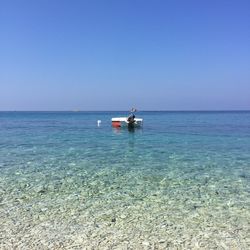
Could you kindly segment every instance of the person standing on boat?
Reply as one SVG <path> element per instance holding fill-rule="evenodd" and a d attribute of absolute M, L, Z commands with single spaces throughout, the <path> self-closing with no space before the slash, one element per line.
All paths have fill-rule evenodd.
<path fill-rule="evenodd" d="M 136 112 L 136 109 L 134 108 L 132 108 L 130 112 L 130 114 L 127 119 L 127 120 L 129 124 L 133 124 L 135 121 L 135 116 L 134 112 Z"/>
<path fill-rule="evenodd" d="M 128 116 L 127 120 L 129 124 L 133 124 L 135 121 L 135 117 L 134 113 L 132 113 Z"/>

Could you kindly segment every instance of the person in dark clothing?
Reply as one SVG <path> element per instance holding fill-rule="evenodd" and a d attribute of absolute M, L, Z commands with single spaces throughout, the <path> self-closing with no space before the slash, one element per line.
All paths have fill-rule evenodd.
<path fill-rule="evenodd" d="M 127 119 L 129 123 L 129 124 L 133 124 L 135 121 L 135 117 L 134 113 L 131 113 Z"/>

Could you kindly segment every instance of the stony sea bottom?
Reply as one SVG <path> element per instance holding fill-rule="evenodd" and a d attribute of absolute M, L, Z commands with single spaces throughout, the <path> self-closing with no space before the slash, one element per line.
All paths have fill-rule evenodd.
<path fill-rule="evenodd" d="M 147 122 L 142 129 L 129 130 L 125 129 L 112 129 L 109 123 L 102 122 L 102 127 L 96 127 L 94 122 L 98 119 L 107 120 L 114 114 L 106 113 L 1 113 L 0 154 L 0 249 L 250 249 L 250 129 L 247 123 L 250 113 L 160 113 L 146 113 L 141 114 Z M 161 125 L 154 125 L 154 120 L 163 121 Z"/>

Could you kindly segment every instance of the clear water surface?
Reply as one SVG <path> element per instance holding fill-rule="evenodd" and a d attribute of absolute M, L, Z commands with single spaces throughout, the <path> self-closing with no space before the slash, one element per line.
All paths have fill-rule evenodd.
<path fill-rule="evenodd" d="M 128 114 L 124 112 L 0 112 L 0 249 L 48 249 L 168 249 L 250 249 L 250 112 L 139 112 L 136 116 L 144 118 L 144 125 L 142 129 L 129 130 L 125 128 L 117 129 L 111 127 L 111 118 Z M 97 120 L 102 120 L 101 126 L 97 127 Z"/>

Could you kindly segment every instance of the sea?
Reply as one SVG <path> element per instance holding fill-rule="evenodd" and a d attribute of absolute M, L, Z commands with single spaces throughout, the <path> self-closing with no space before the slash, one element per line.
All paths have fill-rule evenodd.
<path fill-rule="evenodd" d="M 250 112 L 246 111 L 167 112 L 159 111 L 137 112 L 136 117 L 143 118 L 143 126 L 139 128 L 111 128 L 111 117 L 127 116 L 129 112 L 0 112 L 0 249 L 250 249 Z"/>

